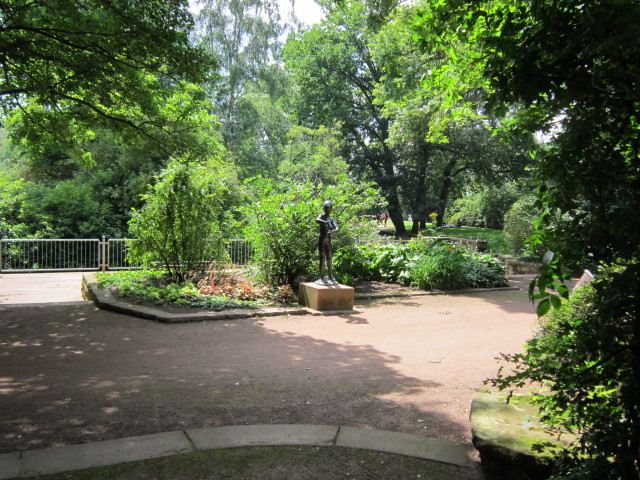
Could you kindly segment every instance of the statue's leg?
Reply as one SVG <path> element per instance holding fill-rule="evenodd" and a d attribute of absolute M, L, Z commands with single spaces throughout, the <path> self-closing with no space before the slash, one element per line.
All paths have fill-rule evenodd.
<path fill-rule="evenodd" d="M 330 280 L 334 280 L 332 268 L 332 250 L 331 246 L 328 246 L 326 254 L 327 254 L 327 261 L 328 277 Z"/>
<path fill-rule="evenodd" d="M 320 270 L 320 279 L 322 279 L 324 275 L 324 250 L 322 242 L 319 245 L 319 250 Z"/>

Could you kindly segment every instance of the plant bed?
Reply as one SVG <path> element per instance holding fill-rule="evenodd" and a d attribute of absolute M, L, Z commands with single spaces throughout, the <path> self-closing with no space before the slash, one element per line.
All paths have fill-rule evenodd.
<path fill-rule="evenodd" d="M 254 309 L 266 307 L 283 306 L 295 303 L 296 298 L 291 288 L 286 286 L 273 289 L 249 281 L 245 272 L 218 271 L 202 275 L 194 275 L 190 280 L 178 284 L 174 282 L 162 271 L 132 271 L 97 274 L 98 285 L 109 290 L 123 301 L 137 305 L 158 308 L 165 312 L 180 313 L 185 311 L 198 312 L 219 311 L 233 309 Z"/>

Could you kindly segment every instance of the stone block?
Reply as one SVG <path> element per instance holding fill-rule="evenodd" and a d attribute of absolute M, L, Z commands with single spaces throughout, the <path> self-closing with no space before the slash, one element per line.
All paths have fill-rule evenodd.
<path fill-rule="evenodd" d="M 576 436 L 569 432 L 558 433 L 551 430 L 538 419 L 538 407 L 532 404 L 528 396 L 512 395 L 507 403 L 507 393 L 479 391 L 473 397 L 470 419 L 472 431 L 472 442 L 480 453 L 481 461 L 487 478 L 518 480 L 543 480 L 549 477 L 555 460 L 560 451 L 576 440 Z M 545 447 L 541 450 L 533 447 L 537 446 Z"/>
<path fill-rule="evenodd" d="M 313 282 L 308 282 L 300 284 L 299 291 L 299 303 L 315 310 L 323 312 L 328 311 L 348 311 L 353 310 L 354 302 L 354 288 L 340 284 L 334 285 L 327 285 L 317 284 Z"/>

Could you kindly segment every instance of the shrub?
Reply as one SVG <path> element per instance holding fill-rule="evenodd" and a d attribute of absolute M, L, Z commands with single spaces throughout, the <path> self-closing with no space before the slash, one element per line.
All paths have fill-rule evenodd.
<path fill-rule="evenodd" d="M 410 282 L 409 273 L 411 265 L 418 257 L 422 253 L 429 250 L 431 246 L 437 244 L 437 240 L 415 240 L 405 243 L 391 243 L 387 244 L 375 243 L 363 244 L 340 250 L 333 259 L 339 275 L 345 275 L 367 281 L 379 281 L 408 284 Z"/>
<path fill-rule="evenodd" d="M 245 237 L 254 247 L 254 258 L 259 270 L 260 280 L 272 286 L 279 286 L 285 284 L 295 287 L 300 281 L 318 278 L 319 269 L 318 240 L 318 228 L 315 220 L 322 211 L 322 202 L 328 199 L 333 202 L 333 214 L 340 227 L 339 233 L 333 237 L 334 250 L 338 252 L 345 248 L 350 248 L 361 239 L 366 237 L 371 229 L 370 221 L 360 214 L 381 201 L 378 193 L 367 185 L 347 183 L 337 185 L 317 185 L 310 183 L 292 183 L 284 185 L 276 185 L 263 179 L 253 179 L 249 185 L 253 191 L 254 200 L 244 211 L 249 223 L 245 230 Z"/>
<path fill-rule="evenodd" d="M 554 478 L 629 478 L 623 459 L 637 458 L 637 447 L 633 447 L 632 439 L 636 433 L 629 416 L 637 409 L 632 393 L 638 380 L 634 373 L 631 358 L 633 333 L 631 320 L 635 312 L 627 310 L 612 311 L 602 307 L 604 298 L 619 294 L 625 287 L 612 278 L 628 281 L 624 269 L 618 268 L 618 272 L 610 276 L 611 271 L 598 273 L 597 280 L 579 289 L 557 309 L 553 310 L 542 320 L 537 334 L 527 342 L 524 353 L 501 356 L 511 364 L 509 373 L 499 372 L 498 377 L 489 381 L 500 389 L 529 387 L 534 389 L 535 399 L 540 406 L 541 419 L 550 426 L 571 429 L 579 435 L 579 440 L 566 451 L 554 471 Z"/>
<path fill-rule="evenodd" d="M 340 252 L 336 256 L 336 265 L 341 274 L 367 281 L 381 281 L 393 283 L 412 284 L 425 289 L 455 289 L 475 287 L 491 287 L 508 285 L 504 266 L 500 261 L 489 256 L 468 252 L 465 248 L 445 241 L 430 239 L 420 239 L 405 243 L 382 244 L 376 243 L 357 246 Z"/>
<path fill-rule="evenodd" d="M 459 222 L 467 226 L 484 227 L 494 229 L 502 229 L 504 222 L 504 215 L 511 207 L 518 197 L 518 189 L 517 185 L 509 183 L 500 187 L 488 187 L 476 192 L 469 193 L 463 197 L 456 200 L 449 209 L 446 220 L 450 224 L 456 224 Z"/>
<path fill-rule="evenodd" d="M 501 261 L 488 255 L 479 255 L 468 255 L 468 264 L 466 270 L 466 275 L 470 287 L 479 288 L 486 288 L 508 286 L 508 282 L 505 267 Z"/>
<path fill-rule="evenodd" d="M 534 230 L 532 222 L 539 216 L 539 212 L 535 205 L 535 198 L 532 196 L 525 196 L 514 203 L 509 211 L 505 214 L 504 229 L 506 238 L 513 253 L 517 255 L 524 253 L 527 247 L 526 240 L 533 234 Z"/>
<path fill-rule="evenodd" d="M 468 286 L 468 280 L 465 274 L 466 264 L 465 259 L 462 254 L 457 251 L 453 251 L 449 253 L 443 252 L 434 252 L 434 254 L 421 256 L 410 271 L 411 284 L 427 290 L 433 289 L 450 290 L 454 290 L 464 288 Z"/>
<path fill-rule="evenodd" d="M 173 160 L 158 178 L 157 182 L 147 194 L 143 195 L 144 205 L 140 210 L 134 210 L 130 224 L 130 233 L 136 240 L 130 244 L 129 261 L 148 267 L 158 261 L 176 281 L 183 281 L 188 272 L 200 269 L 203 262 L 222 258 L 226 252 L 221 237 L 220 227 L 229 194 L 230 186 L 234 181 L 234 175 L 229 169 L 221 164 L 212 162 L 194 162 L 186 160 Z"/>

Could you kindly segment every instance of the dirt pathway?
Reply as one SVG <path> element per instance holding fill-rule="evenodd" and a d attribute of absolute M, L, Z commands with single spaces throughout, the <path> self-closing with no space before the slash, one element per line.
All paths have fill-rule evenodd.
<path fill-rule="evenodd" d="M 361 303 L 362 314 L 326 317 L 298 316 L 168 325 L 99 310 L 90 304 L 35 306 L 0 305 L 0 452 L 5 452 L 99 440 L 194 427 L 267 423 L 297 423 L 358 426 L 430 436 L 470 443 L 468 412 L 474 389 L 482 387 L 484 379 L 496 373 L 498 353 L 519 351 L 530 334 L 536 318 L 523 290 L 475 294 L 388 299 Z"/>

